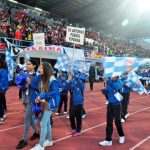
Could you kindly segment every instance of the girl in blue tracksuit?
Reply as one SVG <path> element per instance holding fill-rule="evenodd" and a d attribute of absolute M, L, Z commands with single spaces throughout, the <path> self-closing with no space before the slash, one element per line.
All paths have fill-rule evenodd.
<path fill-rule="evenodd" d="M 123 130 L 121 122 L 121 101 L 119 101 L 115 95 L 116 93 L 121 91 L 122 86 L 122 82 L 117 78 L 119 77 L 113 77 L 113 78 L 108 80 L 107 82 L 106 89 L 107 90 L 103 91 L 103 94 L 107 94 L 108 98 L 107 99 L 109 103 L 107 107 L 107 118 L 106 135 L 106 139 L 104 141 L 100 142 L 99 141 L 99 145 L 104 146 L 110 146 L 112 145 L 112 141 L 113 125 L 113 119 L 115 119 L 115 122 L 116 126 L 119 136 L 119 143 L 122 144 L 125 142 L 125 139 Z"/>
<path fill-rule="evenodd" d="M 32 59 L 30 59 L 27 63 L 27 69 L 28 71 L 26 75 L 28 77 L 25 79 L 26 84 L 22 85 L 20 85 L 20 87 L 22 91 L 22 100 L 23 104 L 25 107 L 25 118 L 24 129 L 24 133 L 22 138 L 19 142 L 16 148 L 16 149 L 20 149 L 26 146 L 27 144 L 27 139 L 29 131 L 30 125 L 33 128 L 34 132 L 34 133 L 30 139 L 30 140 L 34 140 L 40 137 L 39 136 L 38 130 L 32 116 L 32 108 L 35 103 L 35 100 L 37 96 L 38 88 L 38 82 L 37 82 L 33 84 L 34 80 L 37 78 L 36 74 L 37 66 L 36 62 Z"/>
<path fill-rule="evenodd" d="M 76 70 L 74 70 L 72 78 L 69 83 L 69 88 L 72 92 L 72 103 L 70 107 L 70 110 L 69 114 L 72 131 L 71 134 L 73 136 L 79 136 L 81 134 L 82 122 L 82 115 L 84 99 L 83 94 L 84 89 L 84 85 L 78 77 L 79 72 Z"/>
<path fill-rule="evenodd" d="M 38 144 L 30 150 L 44 150 L 44 148 L 48 146 L 52 146 L 53 145 L 51 129 L 50 120 L 50 116 L 51 118 L 52 113 L 56 108 L 59 104 L 60 100 L 59 86 L 57 81 L 53 75 L 53 71 L 51 66 L 50 64 L 45 62 L 44 64 L 43 62 L 39 69 L 41 75 L 40 75 L 38 80 L 40 80 L 36 82 L 39 82 L 39 89 L 40 93 L 36 99 L 36 103 L 42 102 L 43 114 L 42 119 L 40 124 L 41 126 L 41 131 L 39 144 Z"/>
<path fill-rule="evenodd" d="M 6 92 L 7 91 L 9 87 L 8 74 L 7 67 L 4 61 L 0 59 L 0 124 L 3 124 L 5 120 L 4 113 L 6 110 L 7 109 L 6 104 L 6 100 L 5 96 Z"/>
<path fill-rule="evenodd" d="M 54 114 L 59 115 L 61 112 L 62 106 L 64 102 L 64 114 L 67 114 L 67 109 L 68 95 L 68 83 L 66 79 L 67 77 L 68 76 L 64 73 L 62 73 L 61 78 L 62 79 L 58 81 L 59 83 L 60 98 L 60 102 L 57 113 Z"/>
<path fill-rule="evenodd" d="M 123 124 L 127 118 L 129 114 L 128 112 L 128 108 L 130 96 L 130 91 L 131 87 L 130 89 L 130 84 L 127 80 L 128 74 L 127 73 L 123 75 L 121 79 L 122 83 L 123 83 L 122 92 L 123 99 L 122 104 L 122 113 L 121 117 L 122 119 L 121 120 Z"/>

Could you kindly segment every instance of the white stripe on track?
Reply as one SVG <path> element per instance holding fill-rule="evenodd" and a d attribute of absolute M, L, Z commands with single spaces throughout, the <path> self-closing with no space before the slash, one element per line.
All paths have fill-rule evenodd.
<path fill-rule="evenodd" d="M 19 125 L 21 126 L 17 126 L 5 129 L 0 130 L 0 132 L 2 132 L 14 129 L 19 128 L 25 126 L 23 125 Z M 150 108 L 150 107 L 146 107 L 148 108 L 145 108 L 135 112 L 136 113 L 132 113 L 129 115 L 132 115 L 139 112 L 143 111 Z M 136 99 L 140 99 L 141 98 L 136 98 L 131 100 L 132 101 Z M 93 108 L 93 110 L 96 109 L 98 109 L 98 106 L 97 108 Z M 60 118 L 62 117 L 66 117 L 64 116 L 60 116 Z M 101 106 L 104 107 L 106 106 Z M 143 96 L 142 98 L 144 98 Z M 99 108 L 101 108 L 100 106 Z M 90 110 L 91 110 L 91 109 L 90 108 Z M 88 110 L 87 109 L 87 111 L 88 111 Z M 84 131 L 84 130 L 83 129 L 83 131 Z M 69 137 L 70 137 L 70 136 L 69 135 Z"/>
<path fill-rule="evenodd" d="M 134 150 L 145 142 L 150 139 L 150 136 L 147 137 L 141 141 L 131 148 L 128 150 Z"/>
<path fill-rule="evenodd" d="M 107 123 L 105 121 L 104 123 L 91 127 L 84 130 L 81 132 L 86 132 L 99 127 L 102 126 L 103 126 Z M 62 138 L 55 140 L 54 143 L 59 142 L 61 141 L 69 138 L 73 136 L 70 135 L 68 136 L 66 136 Z M 137 113 L 141 112 L 145 110 L 150 109 L 150 107 L 149 107 L 142 109 L 133 113 L 130 114 L 133 115 Z"/>

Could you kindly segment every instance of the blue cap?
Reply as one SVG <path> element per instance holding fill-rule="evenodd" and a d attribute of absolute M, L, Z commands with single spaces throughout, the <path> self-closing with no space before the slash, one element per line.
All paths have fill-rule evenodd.
<path fill-rule="evenodd" d="M 66 73 L 62 73 L 62 76 L 66 78 L 67 77 Z"/>
<path fill-rule="evenodd" d="M 84 74 L 80 74 L 79 77 L 79 79 L 85 80 L 86 82 L 87 76 Z"/>

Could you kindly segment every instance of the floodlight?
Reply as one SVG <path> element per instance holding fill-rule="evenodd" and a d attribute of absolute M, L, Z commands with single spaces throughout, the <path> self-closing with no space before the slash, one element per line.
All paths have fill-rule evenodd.
<path fill-rule="evenodd" d="M 42 9 L 35 7 L 35 10 L 42 11 L 44 11 Z"/>
<path fill-rule="evenodd" d="M 16 3 L 17 5 L 18 2 L 14 0 L 8 0 L 9 2 Z"/>
<path fill-rule="evenodd" d="M 143 12 L 146 11 L 150 11 L 150 0 L 138 0 L 138 4 L 139 10 Z"/>

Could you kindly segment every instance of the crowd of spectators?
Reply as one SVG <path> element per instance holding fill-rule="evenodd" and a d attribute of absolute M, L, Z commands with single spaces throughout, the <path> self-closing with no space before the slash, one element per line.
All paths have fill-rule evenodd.
<path fill-rule="evenodd" d="M 31 46 L 32 44 L 32 34 L 38 32 L 44 32 L 45 34 L 45 43 L 49 45 L 59 45 L 69 47 L 73 47 L 73 44 L 72 44 L 65 42 L 66 32 L 66 28 L 68 24 L 69 26 L 68 20 L 64 19 L 53 18 L 48 14 L 41 12 L 35 11 L 23 6 L 18 6 L 8 2 L 9 1 L 1 0 L 0 3 L 0 37 L 4 37 L 13 38 L 17 40 L 24 40 L 31 41 L 29 45 L 26 46 Z M 79 45 L 76 45 L 76 48 L 81 48 L 85 50 L 85 52 L 86 56 L 90 56 L 92 51 L 94 51 L 104 54 L 102 55 L 119 56 L 133 56 L 137 55 L 136 51 L 137 47 L 136 44 L 130 42 L 124 39 L 124 40 L 114 36 L 106 34 L 101 34 L 97 32 L 93 32 L 86 29 L 85 40 L 84 44 L 83 46 Z M 90 43 L 87 39 L 93 39 L 94 43 Z"/>

